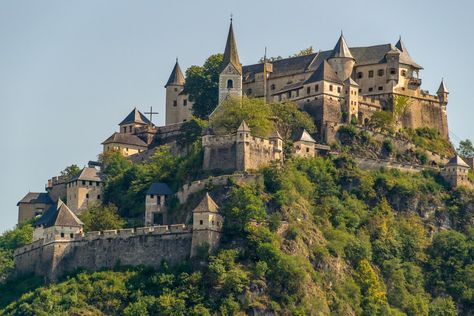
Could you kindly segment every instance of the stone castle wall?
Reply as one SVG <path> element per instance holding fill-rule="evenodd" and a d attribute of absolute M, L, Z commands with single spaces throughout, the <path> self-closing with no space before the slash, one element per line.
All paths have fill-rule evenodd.
<path fill-rule="evenodd" d="M 91 232 L 84 234 L 77 234 L 73 238 L 56 236 L 53 240 L 46 242 L 42 239 L 20 248 L 15 251 L 15 268 L 18 275 L 34 274 L 44 276 L 53 280 L 64 274 L 80 268 L 93 271 L 103 268 L 112 268 L 118 265 L 143 265 L 158 268 L 165 261 L 171 264 L 176 264 L 190 257 L 193 236 L 191 227 L 180 224 L 181 225 L 160 226 L 131 229 L 114 230 L 99 232 Z"/>

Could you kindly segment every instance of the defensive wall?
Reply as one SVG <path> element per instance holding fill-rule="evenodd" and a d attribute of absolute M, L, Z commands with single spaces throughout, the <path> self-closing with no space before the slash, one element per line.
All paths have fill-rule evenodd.
<path fill-rule="evenodd" d="M 414 172 L 420 172 L 424 170 L 440 170 L 437 168 L 427 166 L 415 164 L 398 162 L 393 160 L 385 159 L 375 159 L 363 157 L 353 157 L 358 167 L 364 170 L 378 170 L 382 168 L 389 169 L 396 169 L 405 172 L 413 173 Z"/>
<path fill-rule="evenodd" d="M 164 261 L 170 264 L 176 264 L 190 257 L 193 236 L 192 227 L 181 224 L 177 225 L 147 227 L 132 229 L 110 230 L 99 232 L 90 232 L 83 234 L 76 234 L 71 238 L 58 235 L 50 239 L 40 239 L 31 244 L 18 248 L 15 252 L 15 265 L 17 275 L 33 274 L 43 276 L 53 280 L 66 273 L 79 269 L 84 269 L 93 271 L 105 268 L 112 268 L 119 265 L 130 265 L 134 266 L 143 265 L 158 268 Z"/>

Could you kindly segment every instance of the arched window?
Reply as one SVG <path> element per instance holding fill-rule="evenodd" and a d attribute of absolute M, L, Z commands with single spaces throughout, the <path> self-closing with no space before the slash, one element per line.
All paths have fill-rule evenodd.
<path fill-rule="evenodd" d="M 232 89 L 233 87 L 233 80 L 229 79 L 228 81 L 227 79 L 227 89 Z"/>

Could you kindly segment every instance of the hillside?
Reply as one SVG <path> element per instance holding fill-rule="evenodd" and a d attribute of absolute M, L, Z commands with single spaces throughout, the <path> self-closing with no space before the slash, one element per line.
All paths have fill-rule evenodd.
<path fill-rule="evenodd" d="M 230 181 L 226 186 L 211 186 L 207 188 L 220 201 L 225 223 L 221 249 L 211 256 L 203 255 L 178 267 L 164 266 L 158 271 L 142 268 L 118 267 L 114 270 L 91 273 L 78 271 L 55 284 L 38 286 L 43 281 L 33 278 L 11 280 L 0 288 L 0 315 L 231 315 L 240 314 L 273 315 L 456 315 L 456 308 L 460 315 L 472 315 L 474 302 L 474 192 L 461 189 L 451 191 L 436 173 L 404 174 L 395 170 L 365 171 L 358 169 L 350 156 L 343 155 L 331 158 L 288 159 L 282 167 L 270 166 L 259 171 L 260 179 L 253 185 L 239 185 Z M 150 164 L 141 166 L 127 166 L 118 157 L 110 172 L 113 185 L 108 188 L 108 199 L 118 204 L 120 215 L 125 216 L 124 209 L 131 210 L 129 216 L 134 217 L 133 195 L 146 187 L 145 174 L 155 181 L 157 177 L 177 186 L 196 172 L 198 154 L 175 162 L 168 160 L 166 152 L 160 152 Z M 124 174 L 134 186 L 128 193 L 127 207 L 120 208 L 121 185 Z M 0 244 L 6 250 L 8 245 Z"/>

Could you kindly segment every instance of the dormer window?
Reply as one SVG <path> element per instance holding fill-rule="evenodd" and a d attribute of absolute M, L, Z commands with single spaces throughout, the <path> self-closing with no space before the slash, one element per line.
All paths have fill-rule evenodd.
<path fill-rule="evenodd" d="M 233 89 L 233 80 L 229 79 L 228 81 L 227 79 L 227 89 Z"/>

